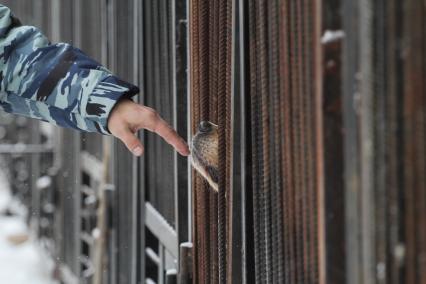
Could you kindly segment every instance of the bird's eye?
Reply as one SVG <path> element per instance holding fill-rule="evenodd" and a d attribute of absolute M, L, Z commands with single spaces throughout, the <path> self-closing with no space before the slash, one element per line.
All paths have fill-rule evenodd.
<path fill-rule="evenodd" d="M 209 132 L 212 128 L 212 124 L 210 122 L 206 121 L 202 121 L 199 126 L 199 131 L 205 133 Z"/>

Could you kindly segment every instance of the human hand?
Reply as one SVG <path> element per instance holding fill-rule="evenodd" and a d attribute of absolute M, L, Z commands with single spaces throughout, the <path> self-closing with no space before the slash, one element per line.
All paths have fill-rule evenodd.
<path fill-rule="evenodd" d="M 188 156 L 190 152 L 187 144 L 166 121 L 164 121 L 154 109 L 141 105 L 127 99 L 121 99 L 113 109 L 108 120 L 108 128 L 113 136 L 114 136 L 121 140 L 132 153 L 137 156 L 141 156 L 144 152 L 144 148 L 141 142 L 135 135 L 140 129 L 146 129 L 159 135 L 168 143 L 174 147 L 181 155 Z"/>

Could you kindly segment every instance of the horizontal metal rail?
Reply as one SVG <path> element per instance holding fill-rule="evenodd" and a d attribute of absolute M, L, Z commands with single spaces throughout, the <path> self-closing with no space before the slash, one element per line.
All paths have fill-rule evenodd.
<path fill-rule="evenodd" d="M 147 227 L 158 239 L 164 246 L 174 257 L 178 257 L 179 253 L 178 252 L 178 246 L 177 235 L 175 231 L 158 211 L 147 201 L 145 204 L 145 223 Z"/>
<path fill-rule="evenodd" d="M 103 177 L 102 172 L 103 164 L 97 159 L 92 155 L 89 153 L 85 151 L 81 153 L 81 165 L 82 171 L 83 171 L 89 174 L 90 176 L 98 181 L 101 181 Z"/>
<path fill-rule="evenodd" d="M 35 154 L 46 153 L 50 153 L 54 151 L 54 146 L 49 144 L 45 145 L 43 144 L 37 145 L 39 144 L 25 144 L 20 143 L 16 144 L 0 144 L 0 154 Z"/>

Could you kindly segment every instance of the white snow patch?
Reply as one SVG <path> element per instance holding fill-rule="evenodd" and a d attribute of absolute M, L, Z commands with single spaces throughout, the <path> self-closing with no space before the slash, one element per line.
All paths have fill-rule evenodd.
<path fill-rule="evenodd" d="M 8 241 L 7 237 L 11 235 L 23 234 L 28 233 L 26 225 L 20 217 L 0 217 L 0 282 L 7 281 L 8 284 L 49 284 L 58 283 L 51 279 L 51 276 L 53 268 L 53 263 L 43 250 L 41 250 L 32 239 L 18 245 L 14 245 Z"/>
<path fill-rule="evenodd" d="M 40 177 L 36 182 L 36 187 L 40 189 L 42 189 L 46 188 L 50 186 L 52 182 L 51 178 L 48 176 L 42 176 L 44 177 Z"/>
<path fill-rule="evenodd" d="M 2 171 L 0 171 L 0 213 L 8 208 L 8 206 L 10 203 L 12 199 L 12 197 L 10 191 L 10 187 L 6 174 Z"/>
<path fill-rule="evenodd" d="M 321 43 L 324 44 L 335 42 L 345 37 L 345 32 L 341 30 L 326 30 L 323 35 L 321 39 Z"/>
<path fill-rule="evenodd" d="M 94 228 L 92 231 L 92 237 L 95 239 L 99 239 L 99 238 L 101 235 L 101 230 L 98 228 Z"/>
<path fill-rule="evenodd" d="M 8 209 L 15 214 L 16 211 L 23 212 L 22 208 L 23 206 L 10 195 L 10 188 L 4 173 L 0 171 L 0 283 L 15 284 L 55 284 L 59 283 L 51 279 L 52 273 L 54 266 L 53 260 L 48 255 L 38 244 L 31 234 L 25 221 L 24 214 L 7 216 L 3 213 Z M 30 239 L 20 244 L 12 244 L 8 238 L 12 236 L 19 236 L 22 235 L 28 235 Z"/>

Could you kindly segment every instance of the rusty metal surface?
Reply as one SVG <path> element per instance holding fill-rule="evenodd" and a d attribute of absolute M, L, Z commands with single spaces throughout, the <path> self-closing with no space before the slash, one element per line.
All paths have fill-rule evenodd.
<path fill-rule="evenodd" d="M 255 267 L 255 278 L 257 283 L 318 283 L 322 276 L 323 263 L 320 249 L 323 239 L 319 228 L 322 224 L 321 216 L 323 208 L 320 196 L 322 188 L 321 170 L 318 166 L 322 163 L 319 145 L 317 139 L 321 137 L 321 115 L 321 92 L 317 84 L 318 68 L 322 62 L 319 58 L 319 40 L 312 39 L 319 37 L 317 26 L 319 4 L 284 1 L 249 1 L 249 44 L 250 60 L 251 142 L 251 155 L 252 166 L 251 183 L 253 194 L 253 227 Z"/>
<path fill-rule="evenodd" d="M 201 283 L 208 281 L 212 283 L 226 283 L 227 249 L 227 232 L 228 224 L 227 217 L 229 205 L 226 196 L 229 189 L 230 177 L 230 152 L 227 146 L 230 140 L 231 110 L 231 55 L 232 1 L 215 0 L 217 1 L 191 1 L 190 39 L 191 65 L 192 133 L 196 133 L 198 124 L 203 120 L 209 120 L 219 125 L 219 170 L 219 194 L 213 192 L 197 174 L 193 181 L 194 195 L 194 234 L 195 251 L 194 256 L 195 261 L 194 276 Z"/>
<path fill-rule="evenodd" d="M 219 83 L 218 78 L 219 60 L 218 56 L 219 48 L 219 16 L 218 11 L 220 0 L 213 0 L 209 2 L 208 24 L 209 28 L 209 48 L 208 52 L 209 56 L 209 120 L 217 124 L 218 124 L 218 93 Z M 214 192 L 210 191 L 209 195 L 210 203 L 209 209 L 210 211 L 210 265 L 209 269 L 211 273 L 210 280 L 211 283 L 218 283 L 219 279 L 219 266 L 218 235 L 218 194 Z"/>
<path fill-rule="evenodd" d="M 219 67 L 218 52 L 218 41 L 219 37 L 218 33 L 219 23 L 218 10 L 219 4 L 218 0 L 209 1 L 209 41 L 210 45 L 209 50 L 209 94 L 210 92 L 209 101 L 209 120 L 217 124 L 218 124 L 218 99 L 217 92 L 219 84 L 217 71 Z M 210 249 L 210 258 L 211 262 L 210 267 L 211 274 L 210 283 L 218 283 L 219 270 L 218 255 L 218 195 L 214 192 L 210 192 Z"/>
<path fill-rule="evenodd" d="M 404 45 L 406 52 L 404 68 L 404 97 L 403 101 L 404 109 L 404 150 L 405 156 L 403 161 L 404 177 L 406 215 L 404 219 L 406 223 L 404 235 L 406 240 L 406 272 L 405 279 L 406 283 L 426 283 L 426 265 L 424 255 L 426 251 L 426 243 L 425 222 L 423 217 L 426 213 L 426 180 L 425 176 L 426 168 L 426 99 L 426 89 L 425 84 L 426 72 L 425 67 L 426 61 L 425 36 L 426 32 L 425 25 L 426 9 L 423 2 L 415 1 L 408 1 L 404 3 L 408 15 L 404 19 Z"/>
<path fill-rule="evenodd" d="M 192 133 L 197 132 L 198 123 L 203 119 L 208 119 L 209 106 L 208 93 L 208 57 L 205 53 L 208 45 L 203 37 L 206 37 L 208 26 L 203 19 L 200 22 L 200 11 L 205 12 L 208 7 L 206 1 L 190 1 L 190 56 L 191 60 L 190 64 L 191 70 L 191 99 L 192 107 L 191 109 Z M 208 223 L 209 204 L 208 197 L 209 192 L 202 179 L 193 171 L 193 210 L 194 214 L 193 231 L 194 255 L 193 269 L 194 273 L 194 281 L 202 283 L 209 278 L 209 253 L 208 238 L 210 237 L 207 226 L 204 225 Z M 202 61 L 205 66 L 200 66 Z"/>
<path fill-rule="evenodd" d="M 271 193 L 270 197 L 272 218 L 270 230 L 272 239 L 271 241 L 272 259 L 272 279 L 276 282 L 284 282 L 284 253 L 283 248 L 284 244 L 283 231 L 283 222 L 282 218 L 283 214 L 282 205 L 283 177 L 280 173 L 282 166 L 281 154 L 282 150 L 281 146 L 281 142 L 283 135 L 280 125 L 280 77 L 279 59 L 280 45 L 279 38 L 280 22 L 280 17 L 279 1 L 271 1 L 268 7 L 268 13 L 270 17 L 269 26 L 270 50 L 269 57 L 270 64 L 269 68 L 270 84 L 270 90 L 269 101 L 270 109 L 269 113 L 271 134 L 270 145 L 271 179 Z"/>
<path fill-rule="evenodd" d="M 198 61 L 198 19 L 197 15 L 198 5 L 198 1 L 189 1 L 189 53 L 191 73 L 190 74 L 190 88 L 191 132 L 195 134 L 199 118 L 199 84 Z M 192 238 L 194 246 L 193 249 L 193 277 L 194 281 L 199 281 L 199 268 L 200 264 L 199 251 L 199 234 L 198 225 L 200 222 L 200 217 L 198 211 L 197 202 L 199 198 L 198 193 L 199 178 L 193 169 L 192 174 L 192 183 L 193 187 L 192 198 L 192 215 L 193 225 L 192 232 L 193 236 Z"/>
<path fill-rule="evenodd" d="M 218 204 L 218 255 L 219 283 L 226 283 L 229 271 L 227 271 L 228 243 L 228 224 L 230 187 L 230 154 L 229 147 L 230 143 L 231 109 L 231 70 L 232 22 L 232 0 L 219 0 L 218 18 L 219 24 L 218 33 L 218 59 L 219 63 L 218 70 L 218 81 L 219 83 L 217 93 L 218 108 L 219 142 L 218 152 L 219 164 L 219 181 Z"/>

